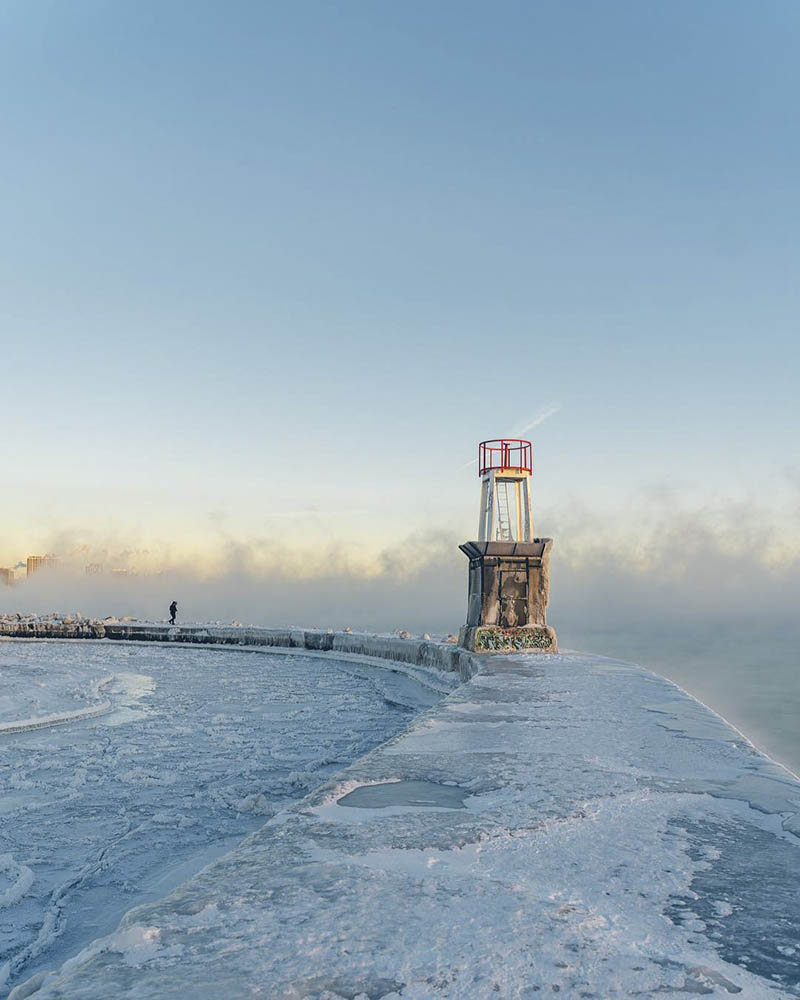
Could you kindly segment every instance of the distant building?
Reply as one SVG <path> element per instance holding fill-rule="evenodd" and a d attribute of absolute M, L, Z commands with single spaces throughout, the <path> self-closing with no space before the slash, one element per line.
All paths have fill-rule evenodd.
<path fill-rule="evenodd" d="M 28 556 L 26 563 L 26 572 L 28 577 L 38 570 L 42 567 L 46 558 L 45 556 Z"/>
<path fill-rule="evenodd" d="M 103 573 L 103 564 L 99 563 L 91 563 L 85 566 L 85 575 L 89 576 L 92 575 L 98 575 Z"/>
<path fill-rule="evenodd" d="M 15 572 L 13 568 L 0 568 L 0 586 L 4 585 L 9 586 L 13 585 L 15 581 Z"/>
<path fill-rule="evenodd" d="M 27 575 L 30 576 L 34 573 L 42 569 L 56 569 L 59 563 L 59 557 L 50 554 L 44 555 L 27 556 L 26 567 Z"/>

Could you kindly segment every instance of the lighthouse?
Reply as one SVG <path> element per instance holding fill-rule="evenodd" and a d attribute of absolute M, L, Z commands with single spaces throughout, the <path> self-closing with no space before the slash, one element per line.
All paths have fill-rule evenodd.
<path fill-rule="evenodd" d="M 467 621 L 460 631 L 459 643 L 469 649 L 480 652 L 557 652 L 556 634 L 546 621 L 546 612 L 549 601 L 549 566 L 552 538 L 535 538 L 533 527 L 532 479 L 533 455 L 531 441 L 503 438 L 480 442 L 478 454 L 478 471 L 481 484 L 478 540 L 466 542 L 459 547 L 469 559 L 469 589 Z"/>

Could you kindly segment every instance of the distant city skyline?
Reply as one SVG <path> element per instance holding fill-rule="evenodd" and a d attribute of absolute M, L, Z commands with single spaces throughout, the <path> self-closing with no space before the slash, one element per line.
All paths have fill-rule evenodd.
<path fill-rule="evenodd" d="M 43 555 L 29 555 L 26 560 L 26 576 L 30 576 L 34 573 L 44 570 L 52 570 L 58 568 L 61 558 L 57 555 L 48 553 Z"/>
<path fill-rule="evenodd" d="M 429 532 L 475 533 L 478 499 L 474 460 L 478 441 L 531 426 L 536 526 L 575 550 L 595 530 L 622 538 L 635 559 L 643 540 L 698 516 L 732 546 L 738 531 L 770 530 L 770 559 L 792 559 L 800 549 L 797 513 L 800 479 L 796 442 L 800 249 L 796 238 L 800 7 L 777 2 L 568 5 L 444 3 L 358 6 L 236 4 L 236 16 L 220 4 L 55 5 L 32 0 L 0 10 L 5 202 L 0 247 L 4 280 L 0 346 L 7 381 L 37 386 L 10 409 L 1 440 L 4 479 L 0 564 L 11 567 L 29 552 L 88 550 L 84 563 L 218 566 L 248 546 L 293 552 L 301 571 L 323 547 L 336 546 L 367 562 L 403 538 Z"/>

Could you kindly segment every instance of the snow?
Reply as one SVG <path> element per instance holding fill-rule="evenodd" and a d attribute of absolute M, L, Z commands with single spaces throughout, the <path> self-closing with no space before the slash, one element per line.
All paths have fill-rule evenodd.
<path fill-rule="evenodd" d="M 0 910 L 12 907 L 30 891 L 34 880 L 33 872 L 25 865 L 19 864 L 14 861 L 13 855 L 8 853 L 0 856 L 0 874 L 13 879 L 10 885 L 4 891 L 0 892 Z"/>
<path fill-rule="evenodd" d="M 276 812 L 233 849 L 163 896 L 129 912 L 118 929 L 94 942 L 62 967 L 24 987 L 38 1000 L 90 1000 L 123 995 L 132 1000 L 233 997 L 413 1000 L 492 998 L 652 996 L 662 993 L 767 998 L 800 996 L 800 889 L 797 884 L 800 781 L 754 749 L 739 733 L 676 687 L 644 670 L 598 657 L 562 654 L 487 658 L 482 672 L 301 800 Z M 229 731 L 219 705 L 205 726 Z"/>
<path fill-rule="evenodd" d="M 400 672 L 332 659 L 214 647 L 169 647 L 93 640 L 65 642 L 24 639 L 0 642 L 0 994 L 39 973 L 60 965 L 85 948 L 84 962 L 98 939 L 108 937 L 129 907 L 159 898 L 231 848 L 285 806 L 405 726 L 416 714 L 441 696 Z M 171 954 L 155 932 L 141 939 L 126 932 L 101 949 L 130 965 Z M 443 683 L 437 673 L 430 681 L 437 689 Z"/>
<path fill-rule="evenodd" d="M 103 689 L 110 679 L 108 672 L 96 663 L 66 663 L 54 674 L 46 657 L 31 658 L 25 651 L 25 646 L 18 643 L 4 642 L 0 646 L 0 732 L 9 731 L 14 727 L 35 724 L 43 720 L 55 721 L 62 718 L 80 718 L 83 712 L 90 712 L 107 703 L 102 696 Z"/>

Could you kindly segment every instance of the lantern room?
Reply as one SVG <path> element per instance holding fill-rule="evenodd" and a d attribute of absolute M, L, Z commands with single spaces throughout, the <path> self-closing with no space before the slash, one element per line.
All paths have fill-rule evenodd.
<path fill-rule="evenodd" d="M 528 542 L 533 541 L 532 499 L 531 495 L 532 447 L 530 441 L 503 438 L 484 441 L 479 444 L 479 476 L 482 482 L 479 527 L 479 541 Z"/>

